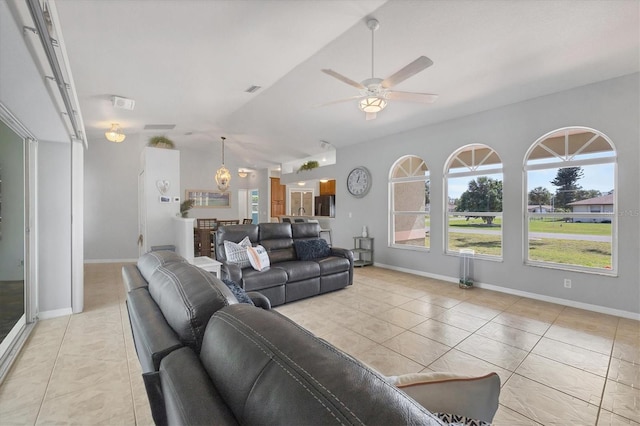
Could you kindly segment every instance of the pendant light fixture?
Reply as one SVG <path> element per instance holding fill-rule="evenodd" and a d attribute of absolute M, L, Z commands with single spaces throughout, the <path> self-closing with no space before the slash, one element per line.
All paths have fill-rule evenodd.
<path fill-rule="evenodd" d="M 106 133 L 105 131 L 105 136 L 108 141 L 116 143 L 120 143 L 124 141 L 126 137 L 126 136 L 123 132 L 118 123 L 112 123 L 111 127 Z"/>
<path fill-rule="evenodd" d="M 227 191 L 229 187 L 230 182 L 231 178 L 231 175 L 229 171 L 225 166 L 224 161 L 224 150 L 225 136 L 221 137 L 222 143 L 222 165 L 217 171 L 215 175 L 215 180 L 217 184 L 218 189 L 223 192 Z"/>

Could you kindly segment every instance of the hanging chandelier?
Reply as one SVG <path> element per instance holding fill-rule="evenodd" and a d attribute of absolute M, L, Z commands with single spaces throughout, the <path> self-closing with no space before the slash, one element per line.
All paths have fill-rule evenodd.
<path fill-rule="evenodd" d="M 215 180 L 217 184 L 218 189 L 223 192 L 227 191 L 229 187 L 231 176 L 230 171 L 225 167 L 224 160 L 224 143 L 226 138 L 221 136 L 222 144 L 222 165 L 217 171 L 215 175 Z"/>

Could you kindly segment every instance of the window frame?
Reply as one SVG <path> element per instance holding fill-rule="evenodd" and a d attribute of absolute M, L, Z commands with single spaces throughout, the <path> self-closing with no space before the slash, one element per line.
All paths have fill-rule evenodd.
<path fill-rule="evenodd" d="M 537 139 L 529 148 L 525 154 L 523 162 L 523 240 L 523 264 L 530 266 L 611 276 L 618 276 L 618 222 L 617 218 L 618 204 L 618 167 L 617 162 L 618 152 L 614 144 L 607 135 L 595 129 L 583 126 L 566 126 L 548 132 Z M 591 217 L 595 216 L 611 220 L 611 262 L 610 269 L 590 267 L 580 265 L 557 263 L 539 260 L 530 260 L 529 255 L 529 224 L 531 219 L 540 218 L 578 218 L 586 216 Z M 613 208 L 611 213 L 602 208 L 600 213 L 584 212 L 576 213 L 560 212 L 535 213 L 528 211 L 529 171 L 544 170 L 595 165 L 603 165 L 606 164 L 613 164 Z M 571 158 L 560 162 L 538 162 L 534 164 L 527 164 L 530 155 L 537 146 L 553 135 L 565 131 L 565 139 L 569 133 L 578 130 L 583 130 L 601 137 L 610 145 L 613 155 L 599 158 L 579 159 L 572 158 L 580 154 L 588 142 L 573 154 Z"/>
<path fill-rule="evenodd" d="M 427 217 L 431 222 L 431 209 L 427 210 L 425 205 L 425 210 L 421 211 L 411 211 L 407 210 L 395 211 L 395 191 L 394 184 L 398 183 L 417 182 L 422 182 L 424 185 L 428 181 L 431 188 L 431 172 L 426 162 L 421 156 L 413 154 L 408 154 L 400 157 L 393 163 L 389 171 L 388 190 L 388 216 L 389 220 L 388 227 L 388 247 L 407 250 L 413 250 L 427 252 L 431 251 L 431 238 L 429 238 L 429 246 L 425 246 L 406 244 L 400 244 L 395 242 L 395 220 L 396 216 L 423 215 L 426 222 Z M 421 165 L 424 164 L 427 173 L 423 175 L 406 176 L 398 178 L 393 177 L 397 167 L 401 165 L 403 161 L 411 157 L 419 159 L 421 163 L 415 170 L 419 170 Z"/>
<path fill-rule="evenodd" d="M 498 174 L 502 174 L 503 197 L 504 195 L 504 162 L 496 150 L 484 143 L 473 143 L 460 147 L 451 154 L 445 163 L 443 173 L 443 195 L 444 199 L 443 210 L 443 252 L 447 255 L 456 256 L 460 256 L 460 251 L 449 250 L 449 222 L 450 216 L 455 216 L 455 213 L 476 216 L 493 216 L 501 219 L 500 234 L 500 255 L 494 255 L 475 252 L 474 257 L 486 260 L 497 261 L 503 261 L 504 255 L 504 198 L 503 201 L 503 209 L 499 212 L 449 212 L 448 208 L 450 199 L 449 192 L 449 178 L 474 177 L 474 178 Z M 456 167 L 459 171 L 450 172 L 451 167 L 461 153 L 479 148 L 485 148 L 489 149 L 489 153 L 476 162 L 475 153 L 472 153 L 472 159 L 471 164 L 467 164 L 463 161 L 459 160 L 457 161 L 465 167 Z M 494 153 L 500 161 L 499 167 L 481 168 L 484 164 Z"/>

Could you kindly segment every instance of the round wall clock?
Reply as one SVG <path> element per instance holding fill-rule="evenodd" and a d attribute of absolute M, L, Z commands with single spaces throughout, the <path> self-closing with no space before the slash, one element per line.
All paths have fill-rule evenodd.
<path fill-rule="evenodd" d="M 360 198 L 365 196 L 368 192 L 371 186 L 371 175 L 368 169 L 362 166 L 360 166 L 353 169 L 349 174 L 347 180 L 347 188 L 350 194 L 356 197 Z"/>

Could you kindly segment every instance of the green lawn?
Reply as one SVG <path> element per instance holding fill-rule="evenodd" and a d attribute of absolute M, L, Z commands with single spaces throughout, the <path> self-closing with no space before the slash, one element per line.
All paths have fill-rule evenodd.
<path fill-rule="evenodd" d="M 564 264 L 577 265 L 595 268 L 605 268 L 609 269 L 611 266 L 611 243 L 575 240 L 553 239 L 544 239 L 542 240 L 530 240 L 529 245 L 529 256 L 530 260 L 543 261 Z"/>
<path fill-rule="evenodd" d="M 529 255 L 530 260 L 541 261 L 597 268 L 611 268 L 611 243 L 576 240 L 554 239 L 547 238 L 539 240 L 530 240 Z M 459 234 L 451 232 L 449 250 L 454 251 L 465 248 L 474 249 L 476 254 L 501 256 L 501 242 L 499 236 L 478 234 Z"/>
<path fill-rule="evenodd" d="M 534 219 L 529 221 L 529 232 L 557 233 L 589 235 L 611 235 L 611 223 L 566 223 L 563 221 L 551 221 Z M 491 226 L 486 225 L 481 219 L 471 219 L 467 220 L 463 218 L 450 218 L 449 222 L 449 226 L 455 228 L 501 229 L 501 218 L 496 218 Z"/>

